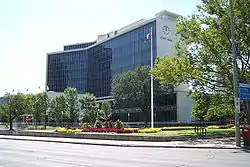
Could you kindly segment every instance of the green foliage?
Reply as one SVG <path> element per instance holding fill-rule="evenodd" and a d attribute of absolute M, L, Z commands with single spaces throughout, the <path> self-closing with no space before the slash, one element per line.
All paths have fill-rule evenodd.
<path fill-rule="evenodd" d="M 124 126 L 123 122 L 118 119 L 115 124 L 116 129 L 117 128 L 122 129 L 124 128 Z"/>
<path fill-rule="evenodd" d="M 81 120 L 84 122 L 93 122 L 91 123 L 95 122 L 98 117 L 99 113 L 99 105 L 96 101 L 96 99 L 94 95 L 89 93 L 85 93 L 82 98 L 79 99 L 81 111 L 80 117 L 81 115 Z"/>
<path fill-rule="evenodd" d="M 91 128 L 91 125 L 89 123 L 85 122 L 84 122 L 81 127 L 84 128 Z"/>
<path fill-rule="evenodd" d="M 150 101 L 151 97 L 150 90 L 151 90 L 150 85 L 150 74 L 149 76 L 150 67 L 146 66 L 138 66 L 134 71 L 130 71 L 122 73 L 116 76 L 112 82 L 112 95 L 114 96 L 115 100 L 115 105 L 117 108 L 122 107 L 131 108 L 135 107 L 139 107 L 142 111 L 144 114 L 144 121 L 146 125 L 148 121 L 148 113 L 150 110 Z M 160 97 L 161 95 L 166 94 L 170 92 L 172 92 L 172 87 L 164 87 L 160 85 L 158 81 L 154 81 L 154 95 L 155 103 L 157 103 L 156 99 Z"/>
<path fill-rule="evenodd" d="M 111 106 L 109 102 L 103 102 L 101 106 L 101 109 L 98 115 L 99 119 L 105 122 L 109 120 L 111 118 L 112 112 Z"/>
<path fill-rule="evenodd" d="M 194 69 L 192 67 L 187 57 L 171 57 L 168 56 L 164 57 L 157 57 L 154 68 L 151 72 L 160 82 L 162 84 L 167 85 L 171 85 L 178 86 L 182 83 L 185 82 L 189 82 L 192 78 L 193 80 L 194 76 L 198 75 L 198 71 L 197 71 Z"/>
<path fill-rule="evenodd" d="M 195 120 L 206 121 L 204 120 L 211 121 L 219 121 L 223 120 L 232 119 L 234 115 L 233 108 L 235 106 L 231 105 L 233 104 L 232 99 L 230 99 L 227 95 L 223 94 L 216 93 L 216 94 L 209 93 L 205 93 L 201 92 L 202 93 L 194 92 L 190 94 L 192 95 L 191 96 L 195 101 L 192 111 L 192 115 Z"/>
<path fill-rule="evenodd" d="M 197 99 L 196 100 L 193 113 L 195 118 L 214 120 L 229 118 L 232 116 L 232 110 L 233 102 L 232 98 L 233 92 L 232 54 L 231 41 L 231 35 L 229 11 L 229 5 L 228 0 L 202 0 L 200 5 L 198 7 L 198 11 L 188 18 L 180 18 L 177 27 L 177 33 L 181 38 L 176 47 L 176 53 L 175 57 L 168 57 L 158 58 L 155 65 L 155 69 L 151 72 L 159 81 L 165 85 L 170 85 L 172 84 L 176 86 L 184 82 L 192 84 L 193 91 L 203 94 L 206 94 Z M 250 63 L 249 65 L 250 51 L 250 31 L 249 27 L 250 13 L 250 0 L 242 0 L 240 1 L 234 1 L 233 7 L 234 21 L 236 32 L 236 47 L 238 59 L 238 69 L 239 79 L 241 83 L 248 82 L 250 81 L 249 75 Z M 221 92 L 226 96 L 223 100 L 222 104 L 217 103 L 215 106 L 215 101 L 220 99 L 213 97 L 206 97 L 208 92 L 221 96 Z M 212 100 L 211 104 L 210 106 L 210 100 Z"/>
<path fill-rule="evenodd" d="M 50 107 L 49 117 L 50 119 L 55 121 L 57 125 L 59 125 L 63 126 L 62 123 L 63 122 L 65 121 L 63 120 L 68 120 L 69 118 L 67 111 L 68 111 L 66 98 L 65 98 L 64 94 L 60 94 L 62 95 L 58 96 L 51 100 Z"/>
<path fill-rule="evenodd" d="M 15 119 L 19 116 L 25 113 L 25 110 L 27 106 L 26 99 L 25 95 L 21 93 L 18 93 L 14 95 L 8 93 L 4 96 L 8 99 L 8 104 L 0 104 L 1 112 L 2 116 L 3 116 L 7 117 L 8 121 L 10 124 L 10 130 L 12 130 L 13 129 L 12 124 L 14 119 Z"/>
<path fill-rule="evenodd" d="M 49 99 L 48 95 L 44 92 L 41 93 L 35 94 L 31 94 L 25 95 L 26 97 L 26 113 L 31 114 L 33 115 L 35 123 L 35 126 L 37 126 L 37 122 L 40 121 L 41 121 L 43 115 L 44 117 L 47 113 L 47 112 L 49 105 Z M 45 117 L 44 118 L 45 120 Z"/>
<path fill-rule="evenodd" d="M 210 107 L 205 118 L 206 120 L 217 121 L 224 120 L 228 120 L 226 119 L 232 120 L 234 116 L 234 109 L 232 105 L 224 104 L 217 104 L 219 105 L 214 105 Z"/>
<path fill-rule="evenodd" d="M 78 93 L 76 89 L 77 88 L 68 88 L 66 89 L 65 89 L 63 93 L 65 97 L 67 106 L 67 113 L 69 116 L 69 122 L 74 123 L 75 123 L 75 124 L 79 122 L 80 108 L 79 109 Z"/>
<path fill-rule="evenodd" d="M 43 92 L 39 93 L 34 96 L 36 96 L 35 99 L 36 99 L 35 106 L 35 111 L 36 109 L 35 113 L 38 119 L 42 114 L 44 116 L 43 120 L 45 121 L 46 120 L 45 117 L 46 117 L 49 106 L 50 100 L 46 92 Z"/>
<path fill-rule="evenodd" d="M 97 128 L 102 128 L 102 122 L 101 121 L 97 119 L 95 122 L 94 127 Z"/>

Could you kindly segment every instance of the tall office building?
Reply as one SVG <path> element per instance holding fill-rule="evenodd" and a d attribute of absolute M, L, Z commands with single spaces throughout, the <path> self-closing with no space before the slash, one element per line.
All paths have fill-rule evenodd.
<path fill-rule="evenodd" d="M 179 15 L 166 11 L 162 11 L 153 18 L 148 20 L 142 19 L 127 26 L 112 32 L 98 36 L 96 41 L 65 46 L 63 51 L 48 53 L 47 56 L 47 60 L 46 85 L 48 85 L 49 89 L 56 92 L 63 92 L 66 87 L 76 87 L 79 93 L 92 92 L 99 100 L 112 99 L 111 94 L 111 81 L 117 74 L 135 69 L 138 65 L 150 65 L 150 60 L 151 53 L 150 46 L 150 42 L 145 43 L 146 35 L 150 32 L 151 26 L 153 30 L 152 34 L 153 42 L 153 57 L 160 56 L 173 56 L 176 42 L 179 37 L 175 35 L 176 29 L 177 18 Z M 175 89 L 175 97 L 171 101 L 168 106 L 175 106 L 168 110 L 175 110 L 175 114 L 168 119 L 168 121 L 190 121 L 190 114 L 192 105 L 192 101 L 186 96 L 188 88 L 186 85 L 182 85 Z"/>

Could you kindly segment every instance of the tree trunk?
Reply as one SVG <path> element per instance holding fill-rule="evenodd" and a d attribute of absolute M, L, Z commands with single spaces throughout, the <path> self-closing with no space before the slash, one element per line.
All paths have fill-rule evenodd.
<path fill-rule="evenodd" d="M 44 128 L 46 131 L 46 122 L 47 124 L 46 113 L 44 116 Z"/>
<path fill-rule="evenodd" d="M 37 119 L 35 117 L 35 129 L 37 129 Z"/>
<path fill-rule="evenodd" d="M 9 121 L 10 125 L 9 130 L 13 130 L 13 120 L 11 118 Z"/>

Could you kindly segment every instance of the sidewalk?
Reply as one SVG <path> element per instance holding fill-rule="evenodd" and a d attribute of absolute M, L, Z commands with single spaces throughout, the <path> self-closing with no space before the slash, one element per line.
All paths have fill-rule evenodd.
<path fill-rule="evenodd" d="M 123 141 L 107 140 L 85 139 L 62 138 L 48 137 L 42 137 L 20 136 L 16 136 L 0 135 L 0 139 L 15 140 L 37 141 L 50 142 L 62 143 L 81 144 L 93 145 L 108 146 L 130 147 L 141 147 L 162 148 L 190 148 L 221 149 L 240 149 L 234 145 L 234 139 L 232 138 L 215 139 L 211 140 L 204 140 L 186 141 L 182 141 L 160 142 L 154 142 L 132 141 Z"/>

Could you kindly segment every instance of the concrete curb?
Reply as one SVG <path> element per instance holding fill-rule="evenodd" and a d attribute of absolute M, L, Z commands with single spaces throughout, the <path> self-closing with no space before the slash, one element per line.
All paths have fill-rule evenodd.
<path fill-rule="evenodd" d="M 56 140 L 50 139 L 52 140 L 46 139 L 48 140 L 42 139 L 34 139 L 39 137 L 35 137 L 32 139 L 18 138 L 11 138 L 11 136 L 7 138 L 3 137 L 0 136 L 0 139 L 13 140 L 31 141 L 47 142 L 54 143 L 60 143 L 73 144 L 90 145 L 104 146 L 129 147 L 134 147 L 151 148 L 182 148 L 199 149 L 242 149 L 239 147 L 231 147 L 225 146 L 227 147 L 219 146 L 206 146 L 188 145 L 154 145 L 142 144 L 144 145 L 136 144 L 127 144 L 109 143 L 102 143 L 90 142 L 82 141 L 84 142 L 72 141 L 68 141 Z M 94 142 L 94 139 L 93 140 Z"/>
<path fill-rule="evenodd" d="M 96 133 L 98 134 L 92 133 L 83 133 L 79 134 L 69 133 L 46 132 L 23 131 L 18 131 L 0 130 L 0 135 L 4 135 L 23 136 L 44 137 L 54 137 L 65 138 L 86 139 L 92 139 L 105 140 L 126 141 L 138 141 L 157 142 L 161 142 L 178 141 L 182 141 L 200 139 L 209 139 L 214 138 L 229 137 L 233 137 L 233 135 L 222 135 L 204 136 L 206 137 L 188 135 L 176 136 L 145 136 L 121 134 L 114 134 Z"/>

